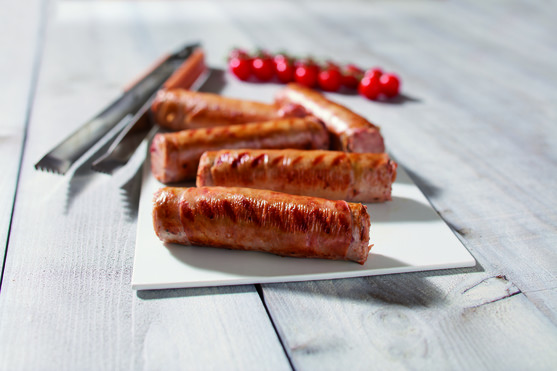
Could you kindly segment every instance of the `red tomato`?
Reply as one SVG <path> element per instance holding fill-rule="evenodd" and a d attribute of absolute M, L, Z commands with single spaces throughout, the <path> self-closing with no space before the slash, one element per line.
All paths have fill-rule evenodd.
<path fill-rule="evenodd" d="M 233 58 L 238 58 L 249 59 L 249 53 L 243 49 L 237 48 L 233 48 L 230 52 L 228 56 L 228 60 L 232 59 Z"/>
<path fill-rule="evenodd" d="M 307 87 L 312 88 L 316 86 L 318 78 L 319 71 L 319 67 L 314 63 L 310 61 L 301 61 L 295 69 L 295 74 L 294 78 L 296 82 Z"/>
<path fill-rule="evenodd" d="M 280 54 L 276 54 L 273 58 L 275 64 L 287 62 L 291 63 L 292 61 L 292 60 L 287 54 L 283 53 L 278 53 Z"/>
<path fill-rule="evenodd" d="M 370 76 L 373 78 L 379 78 L 383 75 L 383 71 L 379 68 L 378 67 L 374 67 L 374 68 L 369 69 L 365 72 L 365 76 Z"/>
<path fill-rule="evenodd" d="M 325 63 L 325 67 L 328 69 L 335 69 L 340 70 L 339 65 L 333 61 L 329 60 L 328 59 Z"/>
<path fill-rule="evenodd" d="M 344 67 L 344 68 L 346 72 L 354 74 L 359 74 L 363 75 L 364 74 L 364 70 L 354 64 L 349 64 Z"/>
<path fill-rule="evenodd" d="M 274 75 L 274 67 L 272 59 L 269 56 L 264 55 L 256 57 L 252 60 L 252 73 L 258 80 L 263 81 L 269 81 Z"/>
<path fill-rule="evenodd" d="M 388 73 L 382 75 L 379 80 L 381 93 L 385 94 L 387 97 L 391 98 L 396 96 L 399 94 L 400 84 L 400 80 L 397 76 L 393 74 Z"/>
<path fill-rule="evenodd" d="M 358 89 L 359 94 L 369 99 L 374 100 L 378 98 L 381 92 L 380 83 L 378 77 L 373 75 L 367 75 L 362 78 L 359 84 Z"/>
<path fill-rule="evenodd" d="M 360 81 L 364 74 L 364 71 L 355 65 L 350 63 L 349 65 L 345 66 L 343 70 L 342 83 L 344 86 L 350 89 L 357 89 Z"/>
<path fill-rule="evenodd" d="M 294 67 L 290 62 L 286 60 L 286 61 L 276 63 L 275 66 L 275 73 L 279 81 L 283 83 L 288 83 L 294 81 L 294 75 L 295 71 Z"/>
<path fill-rule="evenodd" d="M 319 86 L 322 90 L 327 91 L 333 92 L 338 91 L 342 83 L 342 76 L 338 68 L 333 67 L 329 66 L 328 68 L 319 72 L 318 77 L 318 82 Z"/>
<path fill-rule="evenodd" d="M 231 57 L 229 60 L 229 68 L 232 73 L 239 79 L 243 81 L 248 80 L 251 75 L 251 61 L 249 58 L 239 57 Z"/>
<path fill-rule="evenodd" d="M 293 61 L 291 57 L 284 53 L 275 54 L 273 58 L 275 74 L 280 82 L 284 83 L 288 83 L 294 81 L 294 76 L 295 68 L 293 64 Z"/>

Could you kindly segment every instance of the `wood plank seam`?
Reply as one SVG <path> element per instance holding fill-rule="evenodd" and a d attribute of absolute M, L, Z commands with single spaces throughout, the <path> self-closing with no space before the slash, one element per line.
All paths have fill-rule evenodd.
<path fill-rule="evenodd" d="M 18 191 L 21 174 L 21 168 L 26 146 L 28 130 L 37 89 L 40 70 L 44 49 L 46 31 L 48 16 L 48 8 L 49 0 L 46 0 L 41 3 L 41 18 L 37 30 L 35 50 L 32 67 L 30 71 L 31 75 L 28 99 L 24 117 L 23 134 L 21 141 L 21 149 L 18 158 L 19 167 L 16 174 L 13 202 L 12 201 L 8 228 L 6 238 L 5 246 L 0 275 L 0 292 L 1 292 L 4 276 L 6 262 L 8 253 L 15 207 L 17 201 Z"/>
<path fill-rule="evenodd" d="M 270 322 L 272 325 L 277 337 L 292 370 L 295 370 L 291 357 L 283 340 L 279 333 L 278 329 L 271 315 L 269 308 L 268 308 L 264 297 L 264 293 L 261 284 L 254 284 L 255 287 L 260 299 L 263 306 L 265 310 Z"/>

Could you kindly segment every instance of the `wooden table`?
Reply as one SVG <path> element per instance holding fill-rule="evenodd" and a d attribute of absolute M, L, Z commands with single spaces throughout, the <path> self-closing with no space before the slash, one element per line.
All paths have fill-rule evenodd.
<path fill-rule="evenodd" d="M 0 67 L 3 118 L 0 124 L 0 241 L 4 258 L 0 298 L 0 370 L 219 369 L 225 370 L 450 369 L 548 370 L 557 368 L 557 50 L 557 2 L 497 1 L 241 1 L 95 2 L 30 0 L 26 2 L 3 1 L 0 16 L 2 55 Z M 33 164 L 54 145 L 117 96 L 123 87 L 160 55 L 189 40 L 203 42 L 210 65 L 225 68 L 225 54 L 234 46 L 266 48 L 384 68 L 401 74 L 404 97 L 393 104 L 369 102 L 375 108 L 371 120 L 383 127 L 389 149 L 478 262 L 475 268 L 323 281 L 135 292 L 130 285 L 135 244 L 138 185 L 131 170 L 108 176 L 90 171 L 90 159 L 81 160 L 65 177 L 34 170 Z"/>

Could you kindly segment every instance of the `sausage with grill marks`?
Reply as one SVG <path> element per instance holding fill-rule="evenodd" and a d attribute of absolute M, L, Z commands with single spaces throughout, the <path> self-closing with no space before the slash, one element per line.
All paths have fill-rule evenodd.
<path fill-rule="evenodd" d="M 369 238 L 370 218 L 365 205 L 343 201 L 333 201 L 315 197 L 299 196 L 259 189 L 214 187 L 186 188 L 167 187 L 159 190 L 154 196 L 153 221 L 156 234 L 163 242 L 191 245 L 209 246 L 242 250 L 262 251 L 283 256 L 347 260 L 365 264 L 370 249 Z"/>
<path fill-rule="evenodd" d="M 397 164 L 385 153 L 376 154 L 370 153 L 350 153 L 320 150 L 299 150 L 291 149 L 279 150 L 227 149 L 225 150 L 205 152 L 200 159 L 196 182 L 197 186 L 230 186 L 266 189 L 293 194 L 303 195 L 358 202 L 382 202 L 391 200 L 391 188 L 396 176 Z"/>
<path fill-rule="evenodd" d="M 378 127 L 374 125 L 363 117 L 359 115 L 347 108 L 328 99 L 319 92 L 295 83 L 290 83 L 277 94 L 275 100 L 282 108 L 283 113 L 299 111 L 300 107 L 310 114 L 320 119 L 324 123 L 331 135 L 331 143 L 332 149 L 348 152 L 367 153 L 380 153 L 385 151 L 385 147 L 383 138 Z"/>
<path fill-rule="evenodd" d="M 224 97 L 216 94 L 191 91 L 183 89 L 169 89 L 159 91 L 151 107 L 154 120 L 159 126 L 174 131 L 197 128 L 203 128 L 227 125 L 231 125 L 272 120 L 280 117 L 277 105 Z"/>
<path fill-rule="evenodd" d="M 328 149 L 329 138 L 326 130 L 321 123 L 313 118 L 289 118 L 256 123 L 201 129 L 194 129 L 164 134 L 160 133 L 155 135 L 150 147 L 152 172 L 156 179 L 164 183 L 169 183 L 195 179 L 200 157 L 206 151 L 228 148 L 278 149 L 285 148 L 314 149 Z"/>

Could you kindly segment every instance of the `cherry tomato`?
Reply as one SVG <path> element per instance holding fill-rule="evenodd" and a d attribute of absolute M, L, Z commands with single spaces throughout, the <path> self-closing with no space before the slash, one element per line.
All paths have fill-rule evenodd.
<path fill-rule="evenodd" d="M 319 72 L 319 68 L 313 61 L 307 60 L 309 61 L 300 61 L 295 69 L 295 74 L 294 78 L 296 82 L 307 87 L 312 88 L 317 84 L 318 76 Z"/>
<path fill-rule="evenodd" d="M 285 61 L 283 62 L 279 62 L 275 64 L 275 72 L 277 77 L 280 82 L 284 83 L 288 83 L 294 81 L 294 77 L 295 69 L 291 62 Z"/>
<path fill-rule="evenodd" d="M 360 81 L 364 74 L 364 71 L 355 65 L 354 64 L 350 64 L 345 66 L 343 70 L 342 83 L 344 86 L 350 89 L 357 89 Z"/>
<path fill-rule="evenodd" d="M 383 70 L 377 67 L 375 67 L 367 70 L 366 71 L 364 76 L 370 76 L 373 78 L 380 78 L 383 74 Z"/>
<path fill-rule="evenodd" d="M 230 52 L 228 56 L 228 60 L 230 61 L 230 59 L 234 58 L 238 58 L 249 59 L 249 53 L 243 49 L 237 48 L 233 48 Z"/>
<path fill-rule="evenodd" d="M 252 61 L 252 73 L 258 80 L 263 81 L 269 81 L 274 75 L 274 67 L 272 59 L 267 55 L 262 55 L 255 57 Z"/>
<path fill-rule="evenodd" d="M 277 53 L 273 58 L 274 63 L 276 64 L 281 63 L 288 62 L 292 63 L 292 60 L 287 54 L 283 53 Z"/>
<path fill-rule="evenodd" d="M 327 69 L 335 69 L 340 70 L 340 68 L 338 64 L 333 61 L 329 60 L 328 59 L 325 63 L 326 70 Z"/>
<path fill-rule="evenodd" d="M 395 75 L 390 73 L 386 73 L 381 76 L 379 80 L 381 93 L 385 94 L 387 97 L 391 98 L 396 96 L 399 94 L 400 84 L 400 79 Z"/>
<path fill-rule="evenodd" d="M 364 74 L 364 70 L 354 64 L 349 64 L 344 67 L 345 72 L 355 74 Z"/>
<path fill-rule="evenodd" d="M 249 79 L 251 75 L 251 61 L 249 58 L 241 57 L 236 56 L 229 59 L 229 68 L 232 73 L 240 80 L 245 81 Z"/>
<path fill-rule="evenodd" d="M 294 76 L 295 68 L 291 57 L 284 53 L 275 54 L 273 58 L 275 74 L 278 80 L 282 83 L 288 83 L 294 81 Z"/>
<path fill-rule="evenodd" d="M 378 98 L 381 93 L 379 77 L 372 75 L 367 75 L 362 78 L 359 84 L 358 89 L 359 94 L 369 99 L 374 100 Z"/>
<path fill-rule="evenodd" d="M 325 69 L 320 71 L 318 75 L 318 82 L 319 86 L 322 90 L 327 91 L 333 92 L 338 91 L 341 86 L 342 82 L 342 75 L 339 70 L 339 69 L 334 66 L 330 66 Z"/>

